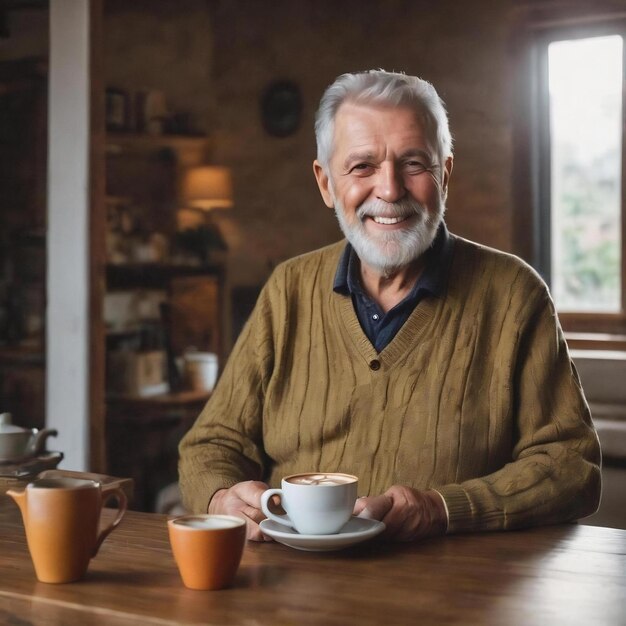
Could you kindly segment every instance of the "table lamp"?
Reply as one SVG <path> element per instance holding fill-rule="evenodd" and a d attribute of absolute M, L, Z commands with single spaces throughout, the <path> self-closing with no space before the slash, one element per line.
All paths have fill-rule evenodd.
<path fill-rule="evenodd" d="M 230 168 L 221 166 L 199 166 L 187 170 L 184 177 L 183 188 L 183 196 L 186 206 L 207 211 L 215 209 L 230 209 L 233 205 L 232 181 Z"/>
<path fill-rule="evenodd" d="M 214 211 L 233 208 L 233 194 L 231 169 L 221 166 L 205 165 L 191 168 L 185 171 L 182 182 L 181 196 L 184 208 L 178 211 L 178 220 L 179 242 L 189 249 L 194 251 L 204 262 L 208 262 L 211 250 L 226 250 L 227 247 L 216 224 L 209 214 Z"/>

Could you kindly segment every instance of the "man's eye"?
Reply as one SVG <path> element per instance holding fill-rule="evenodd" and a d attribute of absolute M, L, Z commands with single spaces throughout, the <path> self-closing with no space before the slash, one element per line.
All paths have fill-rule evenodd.
<path fill-rule="evenodd" d="M 350 172 L 356 172 L 354 171 L 361 173 L 367 171 L 373 167 L 370 164 L 366 163 L 359 163 L 355 165 L 350 169 Z"/>
<path fill-rule="evenodd" d="M 406 168 L 413 173 L 422 172 L 429 168 L 423 163 L 418 161 L 412 160 L 405 163 Z"/>

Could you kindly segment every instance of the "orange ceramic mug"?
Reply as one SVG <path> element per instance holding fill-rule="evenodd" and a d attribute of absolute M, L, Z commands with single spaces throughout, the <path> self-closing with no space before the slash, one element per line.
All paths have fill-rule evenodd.
<path fill-rule="evenodd" d="M 28 484 L 23 491 L 8 490 L 7 495 L 12 497 L 19 506 L 22 514 L 29 549 L 38 580 L 47 583 L 64 583 L 78 580 L 84 576 L 91 558 L 95 556 L 104 539 L 120 522 L 126 510 L 127 500 L 125 493 L 118 487 L 104 488 L 97 481 L 72 478 L 42 478 Z M 115 519 L 103 529 L 99 530 L 100 518 L 103 505 L 111 496 L 118 500 L 118 510 Z"/>
<path fill-rule="evenodd" d="M 240 563 L 246 541 L 246 521 L 236 516 L 204 514 L 206 515 L 190 515 L 168 520 L 168 528 L 170 541 L 175 560 L 185 586 L 192 589 L 211 590 L 226 588 L 232 583 Z"/>

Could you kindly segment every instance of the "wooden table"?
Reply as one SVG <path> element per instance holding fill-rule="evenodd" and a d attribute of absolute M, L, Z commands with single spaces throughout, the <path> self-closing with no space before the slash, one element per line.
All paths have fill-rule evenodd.
<path fill-rule="evenodd" d="M 0 624 L 120 625 L 125 624 L 238 624 L 243 626 L 320 624 L 325 626 L 370 625 L 540 625 L 626 625 L 626 531 L 578 525 L 570 525 L 515 532 L 445 537 L 414 544 L 390 544 L 371 542 L 336 553 L 303 553 L 275 543 L 248 544 L 233 588 L 220 591 L 191 591 L 182 586 L 168 543 L 164 516 L 130 511 L 121 524 L 104 543 L 83 581 L 70 584 L 52 585 L 36 582 L 17 506 L 0 495 Z"/>

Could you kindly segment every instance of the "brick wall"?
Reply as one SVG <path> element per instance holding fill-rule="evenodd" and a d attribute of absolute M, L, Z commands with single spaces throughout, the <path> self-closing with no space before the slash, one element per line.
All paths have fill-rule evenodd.
<path fill-rule="evenodd" d="M 216 217 L 229 244 L 229 275 L 232 286 L 261 284 L 278 261 L 335 241 L 340 236 L 333 214 L 322 204 L 310 167 L 315 154 L 313 118 L 322 90 L 340 73 L 377 67 L 417 74 L 433 82 L 446 102 L 455 139 L 456 159 L 448 203 L 447 223 L 454 232 L 489 245 L 511 250 L 511 92 L 509 46 L 513 0 L 459 2 L 455 0 L 392 0 L 364 2 L 360 0 L 240 0 L 216 1 L 183 0 L 173 12 L 171 2 L 131 2 L 107 1 L 106 56 L 107 80 L 124 88 L 163 88 L 173 106 L 189 109 L 200 126 L 212 134 L 214 145 L 211 160 L 233 167 L 235 187 L 235 209 Z M 294 80 L 300 87 L 304 104 L 301 127 L 291 136 L 279 139 L 266 134 L 260 119 L 260 98 L 268 83 L 278 79 Z"/>
<path fill-rule="evenodd" d="M 213 79 L 216 101 L 217 159 L 234 167 L 237 207 L 223 222 L 231 242 L 230 270 L 233 282 L 247 284 L 264 280 L 271 264 L 333 241 L 340 237 L 333 214 L 322 203 L 312 175 L 311 163 L 315 155 L 313 118 L 322 91 L 339 73 L 380 67 L 419 75 L 433 82 L 448 106 L 455 143 L 455 165 L 450 188 L 447 221 L 453 232 L 495 247 L 511 250 L 511 88 L 508 46 L 512 16 L 512 3 L 507 0 L 440 1 L 392 0 L 377 2 L 319 0 L 315 2 L 286 0 L 233 0 L 210 3 L 215 45 Z M 279 140 L 263 132 L 258 103 L 266 85 L 277 78 L 297 81 L 302 91 L 304 103 L 302 126 L 294 135 Z"/>

